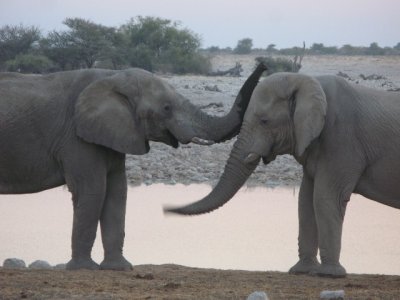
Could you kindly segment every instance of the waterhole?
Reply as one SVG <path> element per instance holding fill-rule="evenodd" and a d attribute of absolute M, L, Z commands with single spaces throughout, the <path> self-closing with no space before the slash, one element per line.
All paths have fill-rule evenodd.
<path fill-rule="evenodd" d="M 297 205 L 298 188 L 242 188 L 230 202 L 214 212 L 205 215 L 190 217 L 164 215 L 162 209 L 164 205 L 182 205 L 199 199 L 208 194 L 212 187 L 205 185 L 176 185 L 172 186 L 157 184 L 153 185 L 129 188 L 126 218 L 126 232 L 124 254 L 127 259 L 134 264 L 160 264 L 171 263 L 195 267 L 208 268 L 271 271 L 287 271 L 297 260 L 297 242 L 298 228 Z M 70 241 L 72 225 L 72 205 L 69 192 L 64 188 L 58 188 L 39 193 L 24 195 L 0 195 L 0 263 L 7 258 L 15 257 L 23 259 L 28 264 L 37 259 L 47 260 L 52 264 L 68 262 L 70 255 Z M 400 274 L 400 211 L 374 202 L 353 194 L 346 213 L 343 234 L 341 261 L 349 273 Z M 93 250 L 94 261 L 101 262 L 103 253 L 99 231 Z"/>

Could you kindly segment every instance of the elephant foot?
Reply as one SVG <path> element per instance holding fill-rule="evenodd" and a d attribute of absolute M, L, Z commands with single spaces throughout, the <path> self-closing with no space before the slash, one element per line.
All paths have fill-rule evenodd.
<path fill-rule="evenodd" d="M 100 265 L 100 269 L 105 270 L 110 270 L 125 271 L 129 271 L 133 270 L 133 268 L 132 264 L 128 261 L 122 256 L 122 255 L 116 258 L 106 257 Z"/>
<path fill-rule="evenodd" d="M 297 275 L 302 274 L 308 274 L 312 272 L 319 267 L 320 267 L 320 263 L 318 262 L 317 258 L 313 257 L 315 258 L 300 259 L 294 266 L 290 268 L 289 273 L 289 274 L 293 274 Z"/>
<path fill-rule="evenodd" d="M 100 266 L 90 258 L 83 259 L 79 259 L 73 258 L 66 264 L 66 269 L 69 270 L 77 270 L 81 269 L 94 270 L 99 270 L 100 268 Z"/>
<path fill-rule="evenodd" d="M 337 278 L 341 278 L 346 277 L 346 272 L 345 268 L 338 263 L 336 264 L 326 264 L 322 263 L 321 265 L 316 268 L 312 271 L 311 270 L 311 275 L 324 277 Z"/>

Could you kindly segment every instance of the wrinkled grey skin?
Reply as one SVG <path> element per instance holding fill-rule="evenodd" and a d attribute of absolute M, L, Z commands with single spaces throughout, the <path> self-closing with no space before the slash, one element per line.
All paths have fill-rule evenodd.
<path fill-rule="evenodd" d="M 56 73 L 44 76 L 0 73 L 0 194 L 32 193 L 66 184 L 72 194 L 73 202 L 72 257 L 66 269 L 105 269 L 128 270 L 133 267 L 123 256 L 123 249 L 127 187 L 125 171 L 125 153 L 140 155 L 149 152 L 149 140 L 163 142 L 174 147 L 181 143 L 198 142 L 207 144 L 208 140 L 219 142 L 232 137 L 238 133 L 242 119 L 252 92 L 265 67 L 260 65 L 243 86 L 230 113 L 223 117 L 215 117 L 205 114 L 180 95 L 169 85 L 149 72 L 139 69 L 132 69 L 121 71 L 99 70 L 85 70 Z M 99 267 L 91 258 L 91 251 L 96 235 L 96 229 L 100 221 L 104 259 Z"/>
<path fill-rule="evenodd" d="M 323 76 L 315 78 L 299 74 L 281 73 L 272 75 L 260 83 L 254 91 L 244 118 L 242 127 L 220 180 L 211 193 L 201 200 L 185 207 L 167 209 L 167 211 L 191 215 L 209 212 L 221 206 L 234 196 L 256 167 L 261 157 L 266 164 L 281 154 L 292 154 L 303 167 L 303 177 L 299 197 L 299 262 L 290 269 L 291 273 L 310 273 L 323 276 L 342 277 L 347 273 L 339 262 L 341 246 L 342 228 L 346 205 L 352 193 L 358 193 L 368 198 L 396 208 L 400 208 L 400 93 L 380 91 L 350 84 L 343 79 L 335 76 Z M 320 252 L 321 264 L 317 260 L 318 249 Z"/>

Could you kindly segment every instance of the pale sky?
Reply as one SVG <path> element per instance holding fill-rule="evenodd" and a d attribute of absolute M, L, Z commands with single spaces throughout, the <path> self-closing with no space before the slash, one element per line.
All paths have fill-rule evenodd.
<path fill-rule="evenodd" d="M 61 22 L 68 17 L 80 17 L 108 26 L 118 26 L 127 22 L 130 18 L 138 15 L 159 17 L 181 22 L 182 26 L 188 28 L 202 37 L 202 47 L 216 46 L 223 47 L 235 47 L 239 39 L 252 38 L 254 47 L 265 48 L 270 44 L 276 44 L 278 48 L 301 46 L 304 40 L 308 47 L 313 43 L 322 43 L 326 46 L 341 46 L 345 44 L 351 44 L 355 46 L 367 46 L 376 41 L 381 47 L 388 46 L 392 47 L 400 41 L 400 0 L 239 0 L 92 0 L 0 0 L 0 25 L 34 25 L 46 32 L 53 29 L 60 30 L 67 29 Z"/>

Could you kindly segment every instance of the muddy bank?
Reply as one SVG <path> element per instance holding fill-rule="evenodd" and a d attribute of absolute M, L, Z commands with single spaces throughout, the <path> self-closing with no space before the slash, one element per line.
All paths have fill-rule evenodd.
<path fill-rule="evenodd" d="M 151 143 L 151 151 L 147 155 L 139 156 L 128 156 L 127 161 L 128 181 L 132 185 L 159 183 L 173 184 L 178 183 L 188 184 L 193 183 L 204 183 L 213 185 L 218 179 L 223 169 L 235 139 L 223 143 L 210 146 L 201 146 L 193 144 L 183 145 L 177 150 L 160 143 Z M 240 62 L 243 68 L 242 77 L 211 77 L 190 75 L 186 76 L 162 76 L 182 94 L 209 114 L 223 115 L 228 112 L 235 99 L 237 93 L 255 65 L 254 59 L 257 55 L 216 55 L 212 60 L 214 70 L 225 70 Z M 326 74 L 336 75 L 340 73 L 350 81 L 356 83 L 379 89 L 389 90 L 400 87 L 400 57 L 332 56 L 306 56 L 303 60 L 303 66 L 300 72 L 314 76 Z M 282 185 L 291 186 L 300 184 L 302 171 L 300 166 L 289 154 L 279 157 L 267 166 L 260 164 L 246 183 L 250 186 L 275 186 Z"/>

